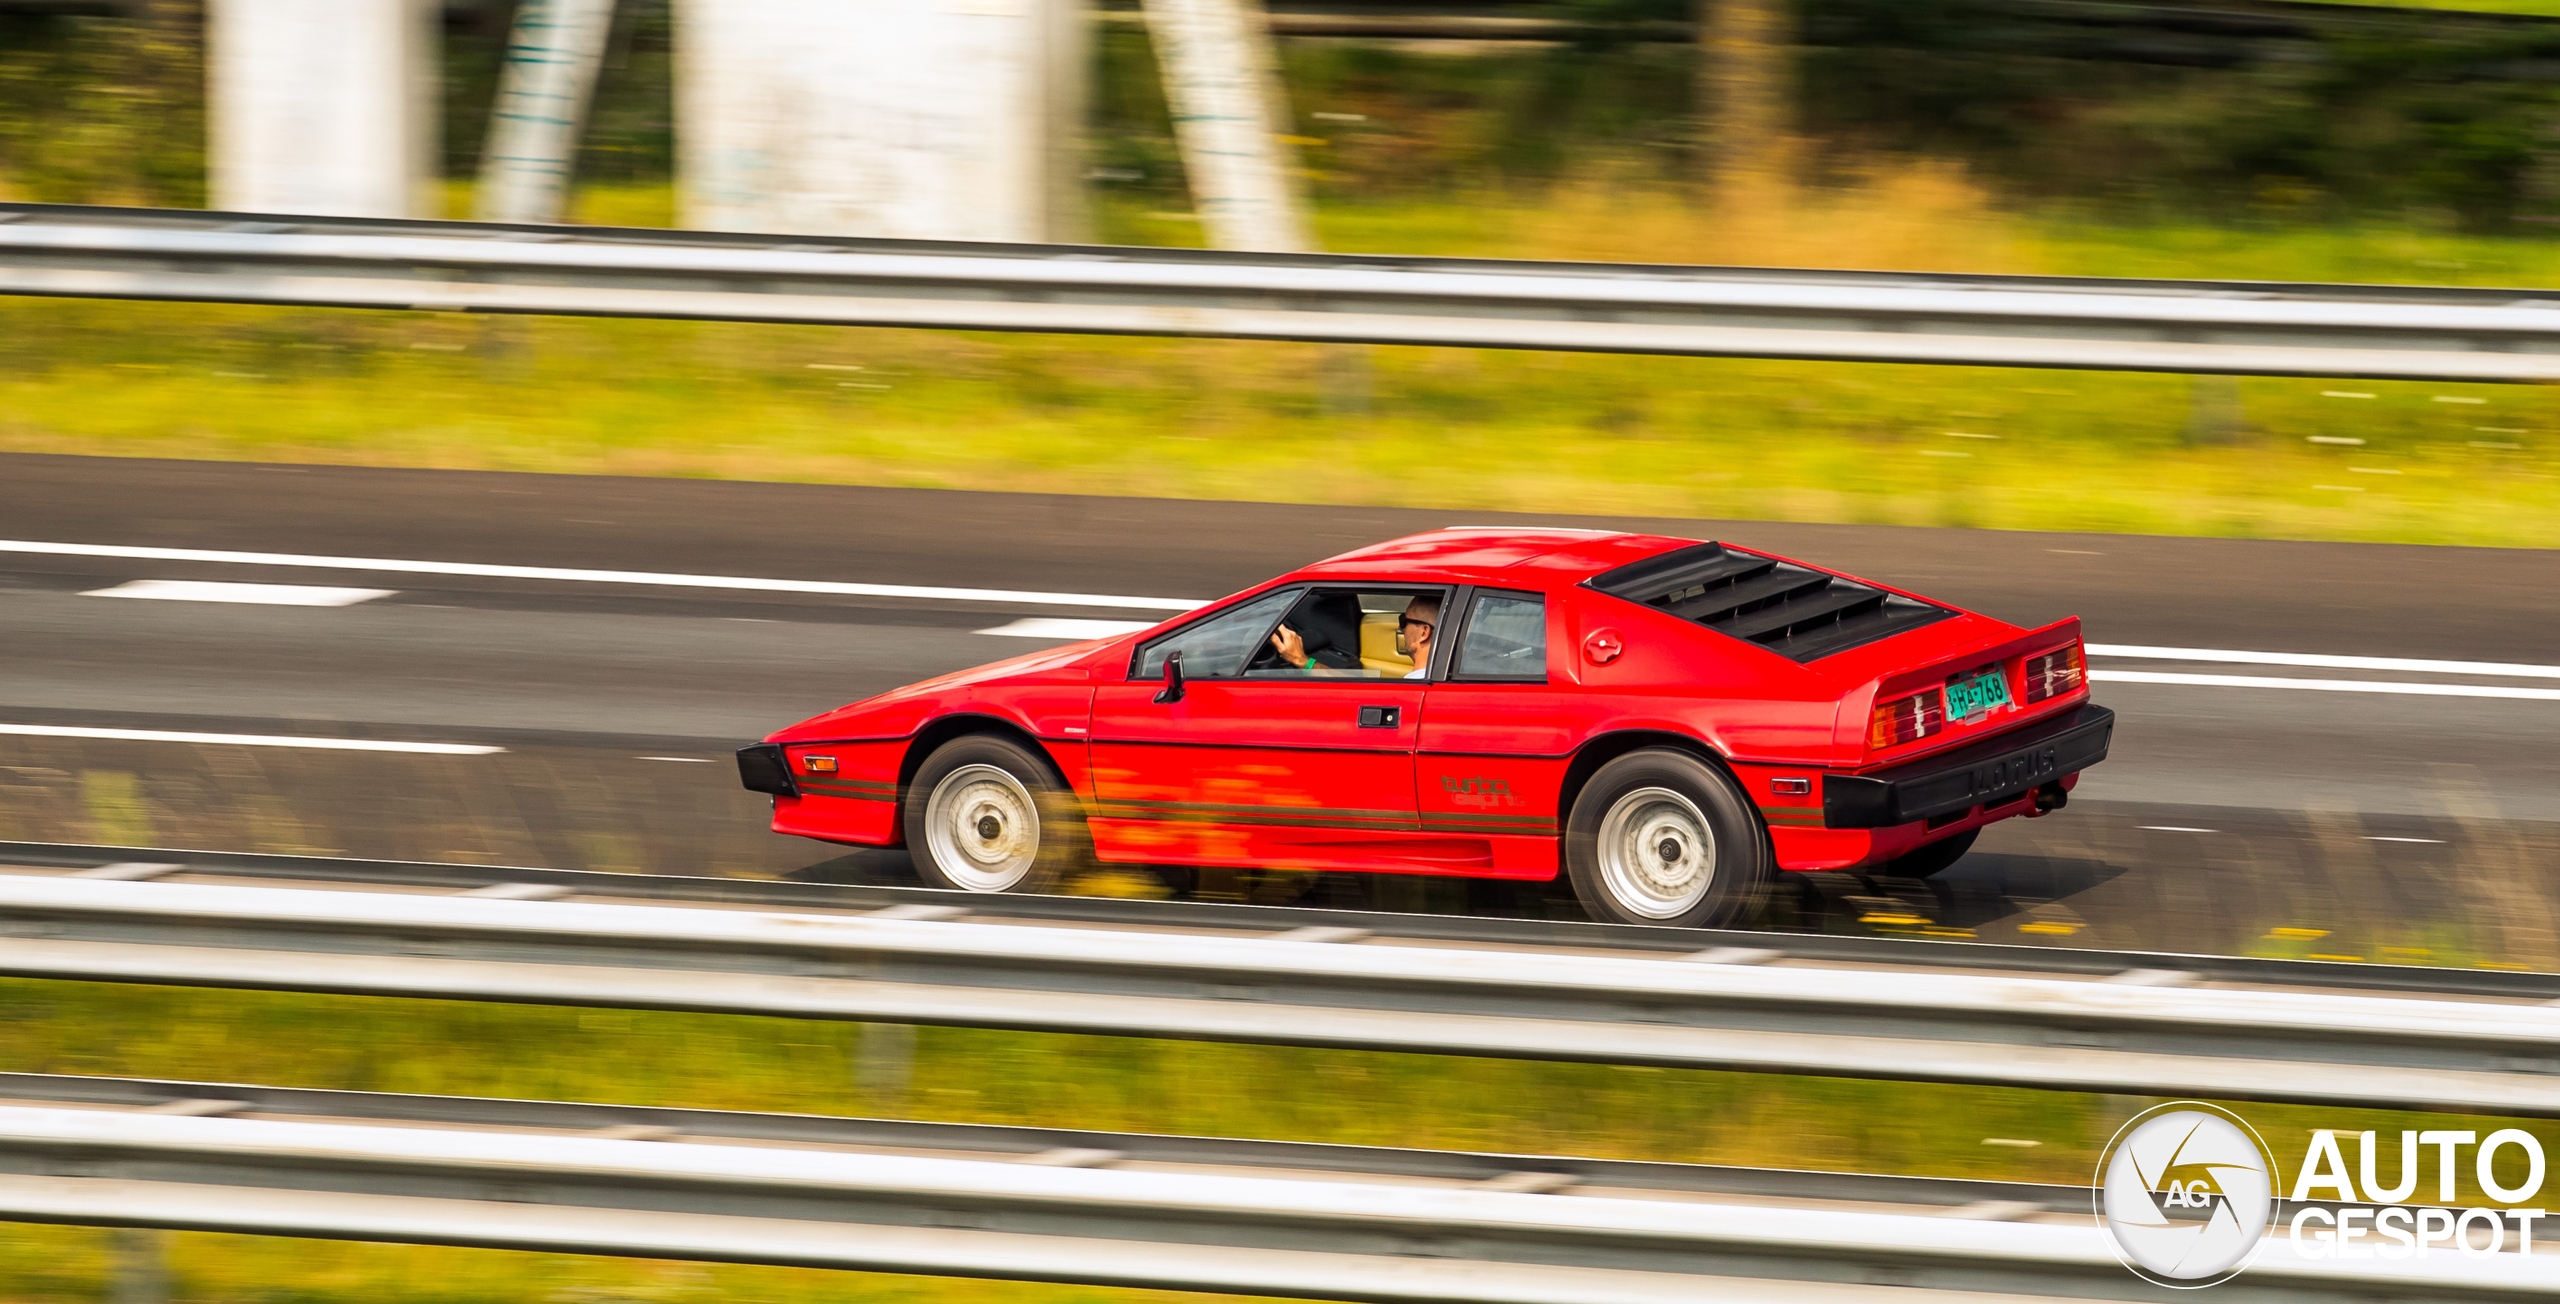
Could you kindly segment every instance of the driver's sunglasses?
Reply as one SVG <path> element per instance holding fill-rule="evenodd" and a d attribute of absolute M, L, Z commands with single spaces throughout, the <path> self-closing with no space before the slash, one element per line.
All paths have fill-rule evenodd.
<path fill-rule="evenodd" d="M 1434 623 L 1407 617 L 1400 617 L 1398 623 L 1399 630 L 1416 625 L 1426 631 L 1435 631 Z"/>

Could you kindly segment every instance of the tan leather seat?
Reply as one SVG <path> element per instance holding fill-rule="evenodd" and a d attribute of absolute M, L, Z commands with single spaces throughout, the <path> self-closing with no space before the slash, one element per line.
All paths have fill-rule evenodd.
<path fill-rule="evenodd" d="M 1413 661 L 1395 651 L 1398 612 L 1363 612 L 1360 625 L 1360 657 L 1365 668 L 1395 676 L 1403 676 L 1414 669 Z"/>

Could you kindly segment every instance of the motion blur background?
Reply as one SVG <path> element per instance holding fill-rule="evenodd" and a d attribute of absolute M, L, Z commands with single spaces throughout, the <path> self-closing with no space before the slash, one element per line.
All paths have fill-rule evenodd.
<path fill-rule="evenodd" d="M 148 306 L 7 303 L 0 448 L 1355 503 L 2542 546 L 2560 539 L 2541 391 L 1383 349 L 1192 341 L 990 337 L 633 322 L 529 321 Z M 2072 275 L 2525 285 L 2551 281 L 2560 198 L 2560 16 L 2526 0 L 2477 0 L 2506 14 L 2335 4 L 2149 4 L 2099 0 L 1755 0 L 1703 41 L 1684 0 L 1277 6 L 1277 110 L 1321 250 Z M 17 4 L 0 7 L 0 193 L 19 200 L 192 206 L 209 203 L 204 19 L 200 3 Z M 1092 11 L 1079 118 L 1050 125 L 1073 158 L 1049 223 L 1066 238 L 1176 246 L 1205 240 L 1140 14 Z M 567 211 L 577 222 L 649 225 L 678 221 L 675 22 L 666 0 L 616 5 Z M 443 5 L 437 37 L 436 184 L 413 216 L 470 216 L 512 12 L 500 3 Z"/>
<path fill-rule="evenodd" d="M 2030 623 L 2081 612 L 2095 642 L 2528 663 L 2554 660 L 2560 410 L 2543 387 L 2162 375 L 19 299 L 0 301 L 0 537 L 1214 598 L 1291 564 L 1464 513 L 1548 513 L 1777 546 Z M 2131 277 L 2553 286 L 2560 269 L 2560 2 L 2280 3 L 2269 0 L 1596 0 L 1274 4 L 1268 108 L 1303 246 L 1333 252 Z M 428 580 L 344 613 L 94 601 L 78 595 L 136 578 L 262 576 L 83 559 L 12 557 L 0 582 L 0 704 L 14 721 L 487 740 L 510 749 L 484 761 L 0 736 L 0 838 L 821 878 L 896 875 L 896 867 L 769 837 L 720 748 L 844 699 L 1032 646 L 979 632 L 1012 614 L 897 604 L 603 597 L 574 587 Z M 0 1068 L 2079 1181 L 2129 1102 L 2098 1096 L 983 1032 L 0 981 Z M 1957 875 L 1928 885 L 1830 875 L 1773 905 L 1766 927 L 2543 969 L 2560 965 L 2551 701 L 2100 685 L 2127 716 L 2118 751 L 2063 816 L 1992 836 Z M 219 204 L 206 6 L 198 0 L 0 0 L 0 201 L 190 207 Z M 168 1248 L 173 1297 L 191 1300 L 1125 1299 L 1138 1292 L 188 1235 Z M 1075 13 L 1077 58 L 1041 118 L 1047 174 L 1033 239 L 1187 247 L 1213 240 L 1144 13 L 1114 0 Z M 733 228 L 886 235 L 739 199 L 688 174 L 682 99 L 688 35 L 722 1 L 619 0 L 561 216 L 585 225 L 696 226 L 734 200 Z M 419 217 L 475 216 L 516 6 L 484 0 L 423 8 Z M 105 1232 L 0 1226 L 0 1298 L 83 1301 L 131 1280 Z M 1562 899 L 1278 875 L 1219 888 L 1244 899 L 1551 914 Z M 831 47 L 815 39 L 788 76 L 824 83 Z M 952 11 L 1019 17 L 1027 4 L 952 0 Z M 2270 1136 L 2310 1114 L 2254 1107 Z"/>

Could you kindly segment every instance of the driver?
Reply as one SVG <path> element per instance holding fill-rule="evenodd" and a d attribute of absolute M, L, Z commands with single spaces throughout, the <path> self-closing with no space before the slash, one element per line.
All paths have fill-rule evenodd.
<path fill-rule="evenodd" d="M 1409 679 L 1427 679 L 1430 663 L 1430 650 L 1440 616 L 1440 602 L 1436 596 L 1424 595 L 1413 598 L 1399 618 L 1395 643 L 1397 654 L 1410 658 L 1415 668 L 1403 677 Z M 1271 646 L 1286 666 L 1322 673 L 1325 668 L 1307 654 L 1302 636 L 1284 622 L 1271 635 Z"/>

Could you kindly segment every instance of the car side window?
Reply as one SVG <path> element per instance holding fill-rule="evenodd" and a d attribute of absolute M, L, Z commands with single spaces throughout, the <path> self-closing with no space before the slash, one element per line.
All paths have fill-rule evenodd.
<path fill-rule="evenodd" d="M 1319 680 L 1420 678 L 1421 672 L 1412 655 L 1418 646 L 1425 646 L 1448 594 L 1444 588 L 1379 589 L 1319 586 L 1308 590 L 1279 621 L 1279 646 L 1267 646 L 1248 661 L 1244 674 L 1249 679 Z M 1294 647 L 1294 653 L 1284 655 L 1282 647 Z"/>
<path fill-rule="evenodd" d="M 1474 597 L 1456 658 L 1454 678 L 1474 680 L 1544 681 L 1547 673 L 1546 630 L 1542 595 L 1521 593 L 1480 592 Z"/>
<path fill-rule="evenodd" d="M 1274 626 L 1301 594 L 1298 589 L 1283 589 L 1180 628 L 1145 645 L 1138 656 L 1134 679 L 1161 678 L 1167 653 L 1178 650 L 1182 653 L 1185 678 L 1216 679 L 1241 677 L 1246 665 L 1265 644 Z"/>

